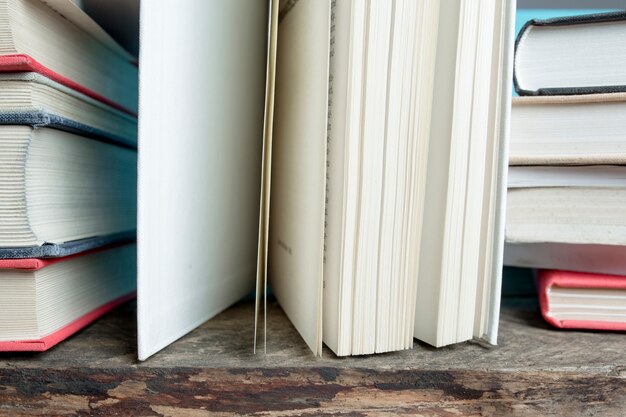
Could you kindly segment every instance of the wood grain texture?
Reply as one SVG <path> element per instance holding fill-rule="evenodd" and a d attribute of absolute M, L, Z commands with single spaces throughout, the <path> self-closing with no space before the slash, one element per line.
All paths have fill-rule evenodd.
<path fill-rule="evenodd" d="M 572 372 L 532 372 L 413 370 L 377 370 L 365 368 L 228 368 L 200 370 L 195 368 L 140 368 L 98 370 L 91 368 L 73 368 L 60 370 L 36 369 L 4 369 L 0 375 L 0 412 L 4 415 L 27 415 L 38 412 L 45 415 L 85 415 L 171 416 L 176 415 L 202 416 L 223 413 L 270 415 L 335 415 L 347 412 L 354 416 L 407 414 L 465 416 L 486 415 L 584 415 L 623 416 L 626 404 L 626 381 L 618 377 L 580 375 Z"/>
<path fill-rule="evenodd" d="M 314 358 L 278 306 L 273 304 L 270 310 L 268 355 L 253 355 L 251 351 L 253 311 L 251 304 L 238 304 L 147 361 L 140 363 L 135 360 L 135 306 L 130 304 L 108 316 L 61 345 L 43 354 L 4 354 L 0 356 L 0 416 L 43 415 L 199 416 L 245 414 L 276 416 L 307 415 L 345 415 L 358 416 L 381 415 L 466 416 L 489 415 L 524 416 L 626 416 L 626 338 L 623 334 L 561 331 L 549 328 L 542 320 L 536 308 L 523 305 L 505 308 L 502 313 L 500 346 L 489 348 L 473 343 L 465 343 L 436 350 L 418 342 L 413 350 L 391 354 L 338 359 L 325 349 L 323 358 Z"/>

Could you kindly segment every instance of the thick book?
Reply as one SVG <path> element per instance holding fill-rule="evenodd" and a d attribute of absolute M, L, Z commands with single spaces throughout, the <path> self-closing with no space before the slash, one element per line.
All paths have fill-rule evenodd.
<path fill-rule="evenodd" d="M 585 272 L 626 275 L 626 226 L 623 210 L 626 200 L 626 167 L 608 165 L 582 166 L 554 165 L 550 166 L 513 166 L 509 168 L 507 206 L 506 243 L 504 255 L 504 264 L 512 266 L 569 270 Z"/>
<path fill-rule="evenodd" d="M 546 321 L 558 328 L 623 331 L 626 331 L 626 276 L 593 274 L 573 272 L 558 270 L 543 270 L 539 272 L 537 285 L 541 310 L 542 314 Z"/>
<path fill-rule="evenodd" d="M 138 258 L 138 358 L 145 359 L 221 311 L 257 286 L 257 334 L 261 343 L 266 336 L 262 308 L 268 287 L 314 354 L 320 355 L 323 343 L 338 355 L 365 354 L 411 348 L 415 337 L 437 347 L 476 338 L 496 344 L 504 229 L 508 123 L 512 72 L 514 3 L 507 1 L 451 1 L 373 0 L 369 2 L 306 0 L 282 2 L 233 0 L 186 2 L 186 8 L 146 1 L 141 7 Z M 192 60 L 187 77 L 181 77 L 181 64 Z"/>
<path fill-rule="evenodd" d="M 14 125 L 0 125 L 0 219 L 0 247 L 12 249 L 36 247 L 48 244 L 62 244 L 77 240 L 133 232 L 136 228 L 136 150 L 88 138 L 57 129 Z"/>
<path fill-rule="evenodd" d="M 137 113 L 137 67 L 134 58 L 122 48 L 101 28 L 92 20 L 72 0 L 0 0 L 0 72 L 34 72 L 39 73 L 57 82 L 118 109 L 133 114 Z"/>
<path fill-rule="evenodd" d="M 584 165 L 605 164 L 624 165 L 626 161 L 626 93 L 557 96 L 514 97 L 511 112 L 511 126 L 509 160 L 511 165 Z"/>
<path fill-rule="evenodd" d="M 127 244 L 57 259 L 38 259 L 0 260 L 0 351 L 45 351 L 78 331 L 119 305 L 134 298 L 136 286 L 135 276 L 136 260 L 136 245 Z"/>
<path fill-rule="evenodd" d="M 626 76 L 623 69 L 626 64 L 626 11 L 552 18 L 543 20 L 530 20 L 519 32 L 516 42 L 514 73 L 514 83 L 516 91 L 521 95 L 569 95 L 606 93 L 626 91 Z"/>
<path fill-rule="evenodd" d="M 52 127 L 78 134 L 111 142 L 125 146 L 136 148 L 137 142 L 137 119 L 133 116 L 109 106 L 86 95 L 54 81 L 40 74 L 32 72 L 21 72 L 19 73 L 0 73 L 0 124 L 26 124 L 37 128 L 46 127 Z"/>

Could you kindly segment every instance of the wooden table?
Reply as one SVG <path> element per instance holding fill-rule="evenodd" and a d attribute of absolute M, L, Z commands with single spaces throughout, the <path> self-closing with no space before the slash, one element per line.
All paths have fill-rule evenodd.
<path fill-rule="evenodd" d="M 43 354 L 5 354 L 0 357 L 0 416 L 57 415 L 199 416 L 245 414 L 280 416 L 305 415 L 379 416 L 407 414 L 449 416 L 497 415 L 512 416 L 556 415 L 563 416 L 626 416 L 626 335 L 617 333 L 597 333 L 553 330 L 543 322 L 534 304 L 510 303 L 503 308 L 499 347 L 486 347 L 476 343 L 465 343 L 438 349 L 416 342 L 413 350 L 389 354 L 339 359 L 325 349 L 323 358 L 314 358 L 275 302 L 270 309 L 267 354 L 252 355 L 253 306 L 248 302 L 236 305 L 147 361 L 140 363 L 136 360 L 135 307 L 132 303 L 107 316 L 64 343 Z"/>

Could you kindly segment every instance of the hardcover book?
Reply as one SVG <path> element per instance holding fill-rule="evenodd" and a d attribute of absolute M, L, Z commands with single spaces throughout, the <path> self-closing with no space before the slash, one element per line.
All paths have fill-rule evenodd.
<path fill-rule="evenodd" d="M 76 135 L 62 130 L 15 125 L 0 125 L 0 187 L 3 191 L 0 197 L 0 246 L 8 251 L 52 244 L 64 244 L 77 240 L 98 237 L 105 239 L 110 235 L 136 231 L 136 150 Z"/>
<path fill-rule="evenodd" d="M 626 276 L 605 275 L 554 270 L 541 270 L 538 277 L 538 288 L 539 298 L 542 315 L 550 324 L 560 328 L 622 331 L 626 331 Z"/>
<path fill-rule="evenodd" d="M 37 128 L 46 127 L 51 127 L 133 148 L 137 147 L 137 121 L 136 117 L 109 106 L 88 96 L 45 77 L 37 73 L 28 72 L 18 73 L 0 73 L 0 124 L 12 125 L 21 124 L 30 125 Z"/>
<path fill-rule="evenodd" d="M 133 114 L 137 113 L 137 67 L 134 58 L 122 48 L 72 1 L 64 0 L 0 0 L 0 30 L 4 35 L 0 40 L 0 72 L 35 72 L 115 108 Z"/>
<path fill-rule="evenodd" d="M 117 306 L 135 297 L 135 287 L 136 248 L 134 244 L 127 244 L 56 259 L 0 259 L 0 351 L 44 351 L 70 336 Z"/>
<path fill-rule="evenodd" d="M 542 19 L 529 20 L 520 31 L 516 41 L 514 72 L 514 83 L 516 91 L 521 95 L 568 95 L 622 92 L 626 91 L 626 78 L 623 71 L 626 60 L 626 38 L 624 34 L 626 27 L 626 11 L 611 12 Z"/>
<path fill-rule="evenodd" d="M 505 265 L 549 269 L 565 269 L 575 271 L 621 275 L 626 274 L 626 225 L 623 214 L 624 202 L 626 198 L 626 167 L 605 165 L 587 166 L 556 165 L 548 166 L 513 166 L 509 168 L 509 186 L 507 202 L 507 219 L 505 257 Z"/>

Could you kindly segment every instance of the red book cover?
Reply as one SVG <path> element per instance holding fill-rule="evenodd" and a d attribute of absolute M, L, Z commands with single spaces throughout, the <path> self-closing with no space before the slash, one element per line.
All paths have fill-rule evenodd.
<path fill-rule="evenodd" d="M 134 112 L 92 90 L 81 85 L 46 67 L 28 55 L 21 54 L 8 55 L 0 56 L 0 72 L 36 72 L 50 79 L 88 96 L 110 106 L 133 116 L 137 116 Z"/>
<path fill-rule="evenodd" d="M 135 298 L 137 293 L 133 291 L 99 306 L 56 331 L 39 339 L 30 340 L 8 341 L 0 341 L 0 352 L 6 352 L 25 351 L 38 352 L 45 351 L 87 326 L 99 318 L 122 304 Z M 19 269 L 23 270 L 34 271 L 59 262 L 63 262 L 73 258 L 100 251 L 105 249 L 98 249 L 61 258 L 41 259 L 0 259 L 0 269 Z"/>
<path fill-rule="evenodd" d="M 41 352 L 49 349 L 93 322 L 120 305 L 135 298 L 136 294 L 132 293 L 116 299 L 99 307 L 84 315 L 56 331 L 40 339 L 15 341 L 0 341 L 0 352 L 13 352 L 20 351 Z"/>
<path fill-rule="evenodd" d="M 549 299 L 549 290 L 553 287 L 590 289 L 613 289 L 626 290 L 626 277 L 622 276 L 563 271 L 557 270 L 540 270 L 537 283 L 539 301 L 542 314 L 545 320 L 556 327 L 561 328 L 599 330 L 626 331 L 626 322 L 596 321 L 598 320 L 557 320 L 552 316 Z"/>

